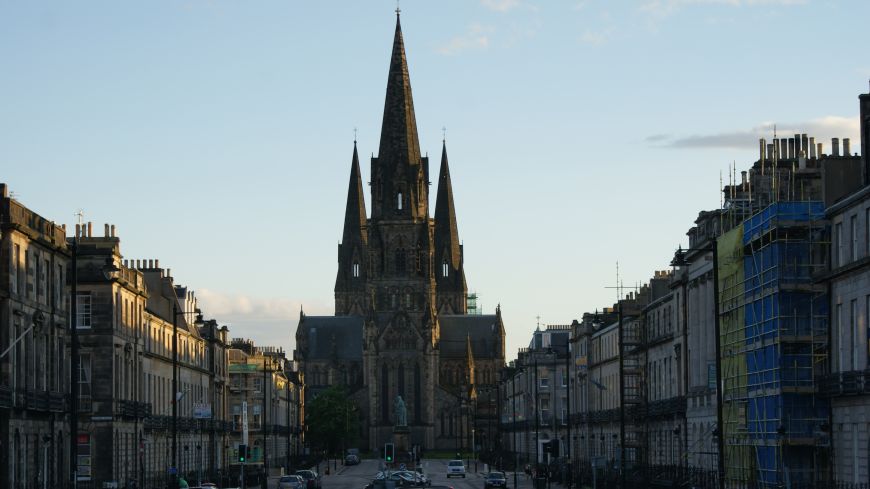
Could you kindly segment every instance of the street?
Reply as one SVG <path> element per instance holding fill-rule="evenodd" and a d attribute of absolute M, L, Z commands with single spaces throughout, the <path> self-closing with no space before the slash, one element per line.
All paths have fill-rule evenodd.
<path fill-rule="evenodd" d="M 373 478 L 379 470 L 380 460 L 362 460 L 361 464 L 354 466 L 345 466 L 339 465 L 337 473 L 330 469 L 330 475 L 325 475 L 325 464 L 320 464 L 320 473 L 322 477 L 322 489 L 363 489 Z M 446 460 L 424 460 L 422 464 L 426 475 L 430 478 L 433 487 L 446 486 L 455 489 L 483 489 L 484 484 L 485 468 L 483 464 L 478 464 L 476 473 L 474 463 L 466 466 L 467 474 L 465 478 L 446 478 Z M 520 489 L 532 489 L 532 482 L 521 472 L 516 476 Z M 508 489 L 514 489 L 514 479 L 513 472 L 507 472 Z M 269 489 L 276 489 L 279 477 L 271 477 L 269 481 Z"/>

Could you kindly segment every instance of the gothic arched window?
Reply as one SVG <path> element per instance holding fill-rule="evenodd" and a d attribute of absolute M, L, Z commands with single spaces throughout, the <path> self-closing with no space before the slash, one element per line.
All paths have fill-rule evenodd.
<path fill-rule="evenodd" d="M 395 267 L 397 273 L 401 273 L 405 272 L 406 266 L 406 254 L 404 248 L 396 248 L 395 252 Z"/>
<path fill-rule="evenodd" d="M 442 263 L 442 277 L 448 277 L 449 273 L 449 266 L 448 262 L 445 258 Z"/>
<path fill-rule="evenodd" d="M 359 278 L 360 274 L 360 265 L 358 261 L 354 261 L 352 265 L 352 274 L 354 278 Z"/>

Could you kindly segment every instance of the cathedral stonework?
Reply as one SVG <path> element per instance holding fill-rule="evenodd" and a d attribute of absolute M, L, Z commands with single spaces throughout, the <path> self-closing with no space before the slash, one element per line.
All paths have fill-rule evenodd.
<path fill-rule="evenodd" d="M 467 291 L 445 143 L 442 149 L 434 218 L 429 213 L 429 161 L 420 151 L 410 81 L 401 28 L 397 17 L 384 109 L 378 156 L 371 158 L 371 216 L 367 216 L 356 141 L 353 150 L 342 239 L 338 249 L 338 268 L 335 286 L 335 316 L 308 316 L 301 312 L 294 355 L 304 379 L 307 399 L 334 384 L 346 385 L 363 412 L 363 445 L 372 450 L 390 440 L 396 421 L 395 399 L 401 398 L 411 444 L 427 449 L 469 448 L 473 421 L 479 424 L 478 437 L 490 419 L 498 424 L 491 404 L 485 408 L 475 403 L 480 389 L 494 389 L 500 369 L 504 366 L 504 330 L 499 307 L 494 315 L 467 314 Z"/>

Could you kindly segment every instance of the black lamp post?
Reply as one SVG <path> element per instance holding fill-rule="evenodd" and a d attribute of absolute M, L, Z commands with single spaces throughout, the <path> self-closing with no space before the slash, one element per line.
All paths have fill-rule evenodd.
<path fill-rule="evenodd" d="M 172 316 L 173 328 L 172 371 L 173 376 L 172 381 L 173 394 L 172 405 L 172 418 L 171 429 L 172 433 L 171 454 L 171 461 L 173 465 L 174 474 L 171 480 L 171 489 L 179 489 L 179 471 L 177 443 L 178 443 L 177 435 L 178 407 L 179 396 L 178 385 L 178 317 L 188 314 L 196 314 L 196 324 L 202 324 L 202 315 L 199 309 L 192 311 L 179 311 L 177 303 L 173 300 L 173 312 Z"/>
<path fill-rule="evenodd" d="M 268 442 L 268 428 L 267 419 L 269 404 L 268 388 L 271 380 L 268 375 L 271 371 L 271 367 L 267 371 L 267 356 L 265 350 L 263 352 L 263 413 L 262 417 L 263 439 L 263 449 L 262 453 L 264 474 L 261 484 L 262 489 L 267 489 L 268 485 L 268 454 L 267 450 Z"/>
<path fill-rule="evenodd" d="M 720 297 L 719 284 L 718 242 L 717 238 L 711 238 L 710 246 L 684 249 L 679 247 L 670 266 L 685 266 L 689 264 L 686 258 L 686 253 L 690 251 L 712 252 L 714 304 L 714 335 L 716 355 L 715 356 L 717 413 L 717 447 L 718 451 L 717 458 L 718 488 L 725 489 L 724 433 L 723 410 L 723 386 L 721 368 L 721 333 L 719 301 Z"/>
<path fill-rule="evenodd" d="M 78 446 L 78 411 L 79 389 L 79 347 L 77 331 L 78 325 L 77 302 L 77 264 L 78 242 L 78 225 L 76 233 L 71 243 L 71 296 L 70 305 L 71 309 L 70 334 L 70 440 L 70 472 L 71 482 L 70 487 L 77 488 Z"/>

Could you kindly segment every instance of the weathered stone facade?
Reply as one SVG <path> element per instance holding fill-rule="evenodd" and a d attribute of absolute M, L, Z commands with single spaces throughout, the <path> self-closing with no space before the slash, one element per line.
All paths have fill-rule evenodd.
<path fill-rule="evenodd" d="M 473 406 L 477 385 L 496 385 L 496 372 L 504 365 L 504 330 L 499 312 L 492 316 L 466 315 L 466 284 L 445 144 L 442 154 L 434 219 L 429 214 L 429 161 L 420 151 L 409 76 L 401 29 L 397 19 L 378 156 L 371 159 L 371 217 L 367 217 L 357 149 L 354 145 L 342 241 L 338 250 L 338 270 L 335 288 L 335 317 L 300 316 L 295 356 L 307 385 L 306 394 L 315 395 L 329 384 L 344 383 L 350 387 L 363 412 L 366 427 L 365 440 L 371 449 L 390 439 L 395 421 L 392 406 L 397 395 L 401 395 L 407 404 L 411 446 L 454 448 L 457 435 L 443 431 L 435 413 L 457 411 L 458 399 L 467 399 Z"/>
<path fill-rule="evenodd" d="M 68 303 L 66 299 L 66 274 L 70 257 L 63 228 L 33 212 L 8 195 L 6 184 L 0 184 L 0 355 L 0 430 L 0 487 L 16 489 L 60 486 L 66 479 L 70 445 L 65 398 L 70 381 L 66 353 Z"/>

